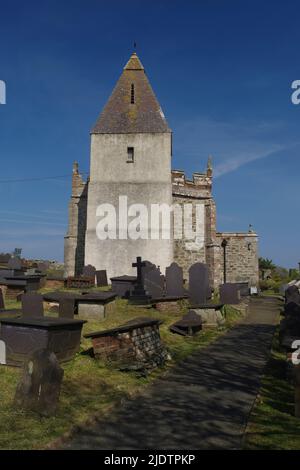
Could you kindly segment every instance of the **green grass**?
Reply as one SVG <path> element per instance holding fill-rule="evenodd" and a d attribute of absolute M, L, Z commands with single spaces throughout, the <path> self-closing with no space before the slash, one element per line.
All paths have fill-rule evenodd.
<path fill-rule="evenodd" d="M 203 348 L 222 334 L 241 317 L 237 310 L 228 307 L 226 325 L 219 329 L 204 330 L 192 338 L 180 336 L 169 332 L 169 326 L 182 316 L 158 312 L 154 309 L 143 309 L 130 306 L 123 300 L 117 300 L 116 312 L 103 322 L 90 321 L 84 325 L 83 333 L 110 328 L 121 324 L 138 316 L 144 316 L 162 319 L 164 323 L 160 327 L 161 336 L 173 359 L 162 368 L 157 369 L 145 378 L 140 378 L 134 373 L 121 372 L 110 367 L 102 361 L 93 359 L 88 354 L 82 354 L 91 347 L 91 341 L 83 337 L 80 350 L 73 360 L 63 365 L 64 375 L 58 411 L 55 417 L 43 418 L 34 413 L 25 412 L 15 408 L 13 404 L 14 393 L 22 371 L 18 368 L 0 367 L 0 449 L 33 449 L 44 448 L 46 445 L 94 415 L 100 415 L 114 409 L 123 399 L 133 395 L 155 380 L 159 375 L 163 374 L 177 362 L 183 359 L 199 348 Z M 18 303 L 8 302 L 6 306 L 12 308 L 21 307 Z M 186 311 L 183 304 L 182 313 Z"/>
<path fill-rule="evenodd" d="M 278 330 L 274 337 L 271 354 L 262 382 L 262 386 L 249 420 L 246 433 L 245 444 L 245 449 L 264 450 L 300 450 L 300 419 L 294 416 L 294 387 L 286 380 L 286 365 L 285 354 L 281 351 L 278 340 Z"/>

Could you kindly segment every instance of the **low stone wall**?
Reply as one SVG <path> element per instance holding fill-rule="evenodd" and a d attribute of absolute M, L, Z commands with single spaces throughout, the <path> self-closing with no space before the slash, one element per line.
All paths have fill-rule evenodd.
<path fill-rule="evenodd" d="M 93 348 L 95 357 L 103 359 L 107 361 L 116 361 L 122 365 L 133 366 L 139 364 L 145 368 L 150 369 L 162 365 L 168 357 L 168 353 L 165 347 L 161 341 L 159 330 L 159 320 L 134 321 L 115 329 L 88 335 L 85 337 L 92 337 Z"/>

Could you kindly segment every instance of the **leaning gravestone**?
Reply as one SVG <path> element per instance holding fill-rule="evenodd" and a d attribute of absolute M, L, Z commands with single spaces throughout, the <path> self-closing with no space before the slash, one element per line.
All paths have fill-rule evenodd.
<path fill-rule="evenodd" d="M 183 270 L 177 263 L 173 262 L 170 266 L 166 268 L 166 296 L 171 297 L 183 297 L 185 292 L 184 293 L 183 282 Z"/>
<path fill-rule="evenodd" d="M 189 298 L 190 304 L 194 305 L 198 305 L 205 304 L 207 301 L 209 290 L 209 284 L 208 269 L 206 264 L 198 262 L 192 265 L 189 270 Z"/>
<path fill-rule="evenodd" d="M 226 283 L 220 286 L 220 302 L 223 304 L 239 304 L 241 300 L 240 290 L 238 285 L 233 283 Z"/>
<path fill-rule="evenodd" d="M 15 407 L 36 412 L 43 416 L 50 416 L 54 415 L 57 409 L 62 381 L 64 373 L 58 362 L 55 354 L 47 349 L 43 349 L 36 352 L 25 364 L 23 370 L 23 374 L 17 387 L 14 401 Z"/>
<path fill-rule="evenodd" d="M 1 288 L 0 289 L 0 310 L 1 310 L 5 309 L 5 305 L 3 292 Z"/>
<path fill-rule="evenodd" d="M 163 297 L 164 293 L 164 284 L 165 280 L 163 276 L 158 268 L 153 268 L 151 271 L 147 271 L 144 275 L 144 283 L 145 289 L 150 296 L 154 299 L 159 299 Z"/>
<path fill-rule="evenodd" d="M 108 286 L 107 275 L 107 274 L 106 270 L 97 270 L 96 273 L 96 283 L 97 287 L 104 287 Z"/>
<path fill-rule="evenodd" d="M 34 293 L 25 293 L 27 294 L 23 294 L 21 299 L 22 303 L 22 317 L 25 318 L 39 318 L 44 316 L 43 297 L 42 295 Z"/>
<path fill-rule="evenodd" d="M 196 333 L 202 329 L 202 320 L 201 316 L 197 314 L 192 310 L 190 310 L 187 314 L 182 317 L 179 321 L 170 326 L 169 330 L 174 333 L 176 333 L 185 336 L 194 336 Z"/>

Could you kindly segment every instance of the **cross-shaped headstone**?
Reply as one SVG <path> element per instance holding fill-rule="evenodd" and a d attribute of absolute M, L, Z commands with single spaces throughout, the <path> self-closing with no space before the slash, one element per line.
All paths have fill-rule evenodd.
<path fill-rule="evenodd" d="M 146 263 L 142 261 L 142 258 L 137 256 L 136 263 L 132 263 L 132 267 L 136 267 L 137 269 L 137 283 L 140 287 L 141 286 L 143 285 L 142 278 L 142 268 L 146 266 Z"/>

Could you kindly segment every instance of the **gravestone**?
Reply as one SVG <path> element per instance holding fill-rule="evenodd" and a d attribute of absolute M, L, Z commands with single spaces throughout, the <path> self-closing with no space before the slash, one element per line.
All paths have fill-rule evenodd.
<path fill-rule="evenodd" d="M 183 286 L 183 270 L 177 263 L 173 262 L 170 266 L 166 268 L 166 296 L 175 297 L 181 297 L 185 294 Z"/>
<path fill-rule="evenodd" d="M 194 305 L 198 305 L 205 304 L 209 296 L 210 289 L 209 288 L 209 284 L 208 269 L 206 264 L 199 262 L 192 265 L 189 269 L 189 298 L 190 304 Z"/>
<path fill-rule="evenodd" d="M 96 273 L 96 283 L 97 287 L 103 287 L 108 286 L 107 275 L 107 274 L 106 270 L 97 270 Z"/>
<path fill-rule="evenodd" d="M 70 296 L 70 298 L 66 298 L 62 299 L 59 303 L 59 318 L 68 318 L 72 319 L 74 318 L 75 310 L 75 298 L 71 298 Z"/>
<path fill-rule="evenodd" d="M 145 277 L 149 271 L 150 272 L 152 269 L 156 268 L 156 265 L 147 260 L 145 260 L 144 262 L 143 260 L 143 265 L 141 269 L 141 273 L 143 282 L 144 282 Z"/>
<path fill-rule="evenodd" d="M 146 262 L 143 262 L 141 257 L 137 257 L 135 263 L 132 263 L 132 267 L 136 267 L 137 269 L 137 277 L 136 282 L 132 291 L 130 294 L 129 298 L 130 302 L 137 304 L 139 304 L 148 303 L 150 298 L 147 294 L 144 287 L 144 278 L 142 270 L 147 267 L 147 266 Z"/>
<path fill-rule="evenodd" d="M 3 292 L 1 288 L 0 289 L 0 310 L 1 310 L 5 309 L 5 305 Z"/>
<path fill-rule="evenodd" d="M 182 317 L 181 320 L 178 321 L 172 325 L 169 328 L 171 332 L 179 334 L 185 336 L 194 336 L 197 332 L 201 330 L 202 326 L 202 320 L 201 316 L 197 314 L 192 310 L 190 310 L 187 314 Z"/>
<path fill-rule="evenodd" d="M 220 302 L 223 304 L 239 304 L 241 299 L 240 291 L 238 285 L 234 283 L 226 283 L 220 286 Z"/>
<path fill-rule="evenodd" d="M 285 292 L 285 297 L 286 303 L 293 302 L 299 304 L 300 304 L 300 295 L 298 287 L 296 285 L 292 285 L 287 288 Z"/>
<path fill-rule="evenodd" d="M 147 271 L 144 275 L 144 284 L 146 292 L 154 299 L 159 299 L 163 297 L 164 295 L 164 289 L 165 279 L 158 268 L 154 268 L 150 271 Z"/>
<path fill-rule="evenodd" d="M 0 340 L 0 363 L 1 365 L 5 365 L 6 363 L 6 345 L 4 341 Z"/>
<path fill-rule="evenodd" d="M 44 316 L 43 297 L 42 295 L 34 293 L 26 293 L 22 295 L 22 317 L 25 318 L 39 318 Z"/>
<path fill-rule="evenodd" d="M 8 269 L 17 270 L 21 270 L 22 268 L 22 263 L 20 259 L 18 258 L 12 257 L 8 262 L 8 266 L 7 264 Z"/>
<path fill-rule="evenodd" d="M 29 360 L 25 364 L 23 370 L 23 374 L 16 390 L 14 401 L 14 407 L 36 412 L 41 415 L 46 417 L 53 416 L 56 412 L 59 400 L 60 391 L 64 373 L 58 362 L 55 354 L 47 349 L 36 351 Z"/>
<path fill-rule="evenodd" d="M 82 272 L 83 277 L 90 278 L 94 280 L 95 280 L 96 270 L 96 268 L 94 266 L 90 265 L 85 265 Z"/>

